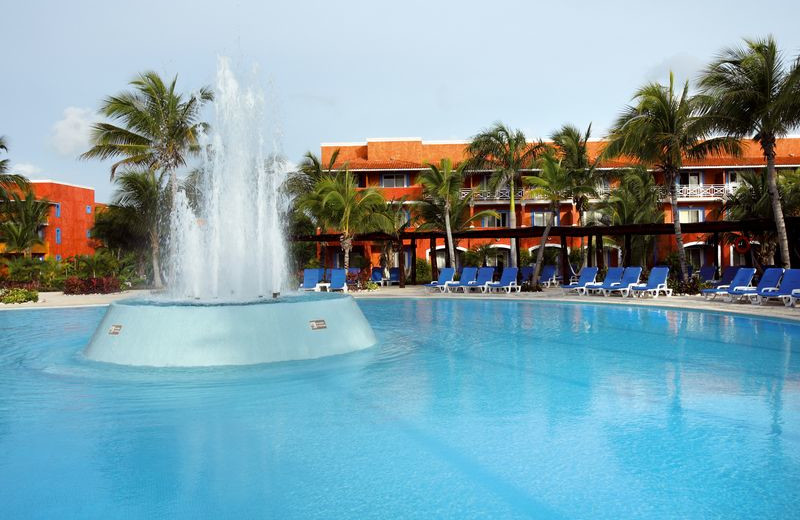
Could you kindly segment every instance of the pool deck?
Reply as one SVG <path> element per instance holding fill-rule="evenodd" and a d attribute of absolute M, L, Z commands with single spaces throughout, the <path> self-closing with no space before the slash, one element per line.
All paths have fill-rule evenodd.
<path fill-rule="evenodd" d="M 419 286 L 408 286 L 403 289 L 394 286 L 381 288 L 375 291 L 349 293 L 357 299 L 405 298 L 436 298 L 521 300 L 607 304 L 612 305 L 653 306 L 668 308 L 700 310 L 732 313 L 800 321 L 800 308 L 789 308 L 777 303 L 758 306 L 747 303 L 727 303 L 722 300 L 706 301 L 701 296 L 680 296 L 652 298 L 631 298 L 565 295 L 561 289 L 546 289 L 542 292 L 502 293 L 485 294 L 473 293 L 468 295 L 436 292 L 430 292 Z M 80 295 L 65 295 L 59 292 L 41 292 L 39 302 L 20 304 L 0 304 L 0 310 L 104 306 L 119 299 L 147 296 L 151 292 L 147 290 L 133 290 L 120 293 Z"/>

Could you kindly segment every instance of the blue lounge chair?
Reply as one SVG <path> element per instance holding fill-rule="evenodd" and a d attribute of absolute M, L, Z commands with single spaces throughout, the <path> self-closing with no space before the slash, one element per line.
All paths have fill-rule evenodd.
<path fill-rule="evenodd" d="M 534 271 L 534 266 L 524 266 L 519 269 L 520 277 L 519 281 L 520 285 L 530 282 Z"/>
<path fill-rule="evenodd" d="M 464 286 L 468 286 L 475 283 L 476 277 L 478 271 L 478 267 L 464 267 L 461 273 L 459 281 L 446 281 L 441 288 L 442 292 L 450 292 L 451 289 L 456 290 L 460 287 Z"/>
<path fill-rule="evenodd" d="M 328 291 L 339 291 L 346 292 L 348 291 L 347 284 L 347 277 L 345 269 L 332 269 L 330 276 L 330 283 L 328 286 Z"/>
<path fill-rule="evenodd" d="M 393 267 L 389 269 L 389 277 L 386 281 L 386 285 L 398 284 L 399 286 L 400 280 L 400 269 L 397 267 Z"/>
<path fill-rule="evenodd" d="M 548 287 L 556 285 L 557 281 L 557 271 L 555 265 L 543 265 L 540 273 L 539 280 L 539 285 L 543 286 Z"/>
<path fill-rule="evenodd" d="M 585 295 L 589 284 L 595 283 L 596 276 L 598 271 L 598 267 L 583 267 L 581 270 L 577 281 L 566 285 L 563 285 L 562 288 L 566 294 L 574 291 L 581 295 Z"/>
<path fill-rule="evenodd" d="M 715 265 L 704 265 L 699 269 L 698 276 L 700 281 L 706 283 L 713 283 L 715 278 L 717 269 Z"/>
<path fill-rule="evenodd" d="M 454 268 L 448 268 L 446 267 L 441 269 L 438 280 L 427 284 L 423 284 L 423 287 L 433 290 L 443 288 L 445 283 L 453 280 L 455 271 Z"/>
<path fill-rule="evenodd" d="M 494 267 L 482 267 L 478 269 L 477 277 L 474 281 L 466 283 L 460 283 L 459 285 L 451 286 L 456 292 L 461 289 L 465 294 L 473 289 L 479 289 L 483 290 L 484 285 L 493 281 L 495 269 Z"/>
<path fill-rule="evenodd" d="M 740 268 L 740 266 L 728 266 L 723 269 L 722 274 L 720 280 L 708 282 L 717 287 L 730 285 L 733 279 Z"/>
<path fill-rule="evenodd" d="M 606 297 L 617 292 L 623 297 L 631 296 L 631 288 L 639 284 L 642 268 L 637 266 L 638 267 L 629 267 L 625 269 L 619 284 L 607 289 L 603 289 L 603 295 Z"/>
<path fill-rule="evenodd" d="M 379 267 L 373 267 L 371 271 L 371 275 L 370 280 L 381 285 L 385 284 L 384 283 L 384 272 L 383 268 Z"/>
<path fill-rule="evenodd" d="M 637 284 L 630 287 L 630 294 L 633 296 L 640 296 L 649 295 L 654 298 L 658 297 L 659 293 L 663 292 L 665 296 L 672 296 L 672 290 L 667 287 L 667 280 L 669 273 L 669 267 L 663 266 L 657 266 L 652 269 L 646 283 L 642 284 Z"/>
<path fill-rule="evenodd" d="M 313 269 L 304 269 L 304 274 L 303 281 L 298 290 L 305 291 L 320 291 L 319 285 L 322 280 L 323 269 L 311 268 Z"/>
<path fill-rule="evenodd" d="M 729 289 L 739 287 L 749 287 L 755 274 L 755 268 L 739 268 L 730 284 L 726 285 L 719 285 L 715 288 L 703 289 L 701 292 L 704 298 L 709 299 L 714 299 L 718 295 L 726 295 Z"/>
<path fill-rule="evenodd" d="M 800 269 L 787 269 L 784 273 L 779 286 L 776 288 L 770 288 L 766 287 L 762 289 L 758 289 L 755 295 L 749 296 L 751 303 L 758 304 L 763 304 L 773 299 L 780 299 L 786 306 L 794 305 L 792 298 L 793 291 L 800 290 Z"/>
<path fill-rule="evenodd" d="M 799 299 L 800 301 L 800 289 L 796 289 L 791 291 L 791 295 L 787 298 L 783 297 L 780 299 L 784 300 L 786 306 L 795 307 Z"/>
<path fill-rule="evenodd" d="M 758 291 L 770 288 L 777 291 L 780 280 L 784 273 L 784 268 L 769 268 L 764 271 L 761 279 L 756 287 L 748 286 L 743 287 L 731 286 L 728 290 L 726 295 L 724 295 L 725 300 L 731 302 L 744 300 L 746 298 L 757 295 Z"/>
<path fill-rule="evenodd" d="M 609 289 L 614 285 L 618 285 L 620 282 L 625 269 L 622 267 L 610 267 L 607 272 L 602 282 L 591 283 L 587 285 L 587 292 L 590 293 L 595 291 L 600 292 L 604 289 Z"/>
<path fill-rule="evenodd" d="M 503 290 L 510 294 L 511 290 L 516 290 L 516 292 L 521 292 L 521 286 L 517 284 L 518 268 L 512 267 L 508 267 L 503 270 L 500 281 L 496 282 L 488 282 L 482 287 L 482 292 L 486 293 L 487 292 Z"/>

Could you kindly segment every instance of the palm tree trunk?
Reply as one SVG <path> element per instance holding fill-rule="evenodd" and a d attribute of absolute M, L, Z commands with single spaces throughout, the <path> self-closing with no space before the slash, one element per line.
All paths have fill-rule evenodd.
<path fill-rule="evenodd" d="M 670 201 L 679 259 L 681 274 L 681 280 L 685 282 L 688 277 L 687 265 L 681 226 L 679 215 L 679 211 L 677 203 L 677 196 L 675 184 L 675 176 L 673 172 L 665 173 L 665 174 Z"/>
<path fill-rule="evenodd" d="M 538 280 L 543 262 L 544 252 L 551 228 L 554 222 L 555 210 L 551 211 L 543 234 L 541 238 L 540 245 L 537 252 L 537 258 L 532 279 L 534 282 Z"/>
<path fill-rule="evenodd" d="M 150 232 L 151 256 L 153 275 L 153 284 L 156 289 L 160 289 L 163 288 L 163 283 L 161 277 L 159 262 L 159 253 L 160 247 L 159 245 L 158 234 L 155 230 Z"/>
<path fill-rule="evenodd" d="M 767 160 L 767 181 L 778 238 L 778 242 L 781 254 L 782 266 L 785 268 L 791 268 L 789 245 L 783 212 L 777 182 L 777 174 L 775 164 L 774 138 L 763 143 L 762 147 Z"/>
<path fill-rule="evenodd" d="M 513 229 L 517 227 L 516 224 L 515 199 L 515 189 L 513 177 L 510 182 L 510 203 L 509 224 L 509 228 Z M 509 265 L 512 267 L 517 267 L 517 262 L 516 241 L 512 238 L 510 241 L 510 252 Z"/>
<path fill-rule="evenodd" d="M 445 227 L 447 238 L 447 246 L 449 254 L 449 263 L 448 267 L 455 267 L 455 250 L 454 245 L 451 225 L 450 218 L 450 204 L 448 201 L 445 205 Z"/>
<path fill-rule="evenodd" d="M 352 248 L 352 239 L 349 235 L 343 234 L 341 238 L 341 245 L 344 255 L 344 268 L 347 273 L 349 268 L 350 252 Z"/>
<path fill-rule="evenodd" d="M 585 267 L 587 264 L 587 251 L 585 251 L 585 237 L 581 234 L 580 240 L 581 262 L 581 267 Z M 584 220 L 585 218 L 585 213 L 583 209 L 579 209 L 579 225 L 584 228 L 585 224 Z"/>

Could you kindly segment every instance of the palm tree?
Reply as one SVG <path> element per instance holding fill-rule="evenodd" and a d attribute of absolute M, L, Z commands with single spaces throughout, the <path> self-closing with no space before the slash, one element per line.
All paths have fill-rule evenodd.
<path fill-rule="evenodd" d="M 663 212 L 659 190 L 654 178 L 643 166 L 621 172 L 619 185 L 610 192 L 595 208 L 602 214 L 600 222 L 591 222 L 592 225 L 651 224 L 663 220 Z M 631 239 L 631 251 L 630 257 L 641 265 L 646 264 L 647 252 L 653 244 L 653 235 L 634 235 Z"/>
<path fill-rule="evenodd" d="M 104 99 L 99 113 L 113 121 L 121 123 L 121 127 L 109 121 L 97 123 L 93 126 L 91 138 L 93 146 L 79 157 L 83 159 L 97 159 L 119 158 L 111 167 L 112 180 L 120 166 L 144 167 L 151 170 L 168 173 L 173 196 L 178 188 L 176 169 L 185 165 L 189 155 L 199 153 L 198 133 L 207 129 L 207 123 L 199 122 L 200 110 L 205 103 L 213 100 L 213 94 L 209 88 L 203 87 L 198 92 L 186 97 L 176 91 L 177 76 L 167 85 L 156 72 L 149 71 L 141 74 L 129 83 L 134 89 Z"/>
<path fill-rule="evenodd" d="M 159 264 L 160 252 L 160 238 L 158 226 L 159 214 L 159 204 L 162 192 L 161 188 L 162 182 L 153 169 L 132 169 L 123 172 L 114 179 L 117 189 L 114 195 L 113 205 L 124 209 L 129 219 L 127 223 L 135 234 L 147 235 L 149 243 L 153 275 L 153 286 L 158 289 L 163 287 Z"/>
<path fill-rule="evenodd" d="M 496 192 L 501 188 L 508 188 L 510 197 L 509 227 L 516 228 L 516 216 L 515 209 L 516 191 L 515 186 L 520 184 L 520 172 L 524 169 L 529 168 L 536 157 L 542 149 L 541 143 L 534 145 L 528 143 L 524 134 L 519 130 L 512 130 L 498 121 L 490 128 L 483 131 L 474 137 L 468 147 L 468 151 L 472 158 L 471 162 L 474 167 L 482 169 L 491 169 L 492 173 L 489 180 L 489 188 Z M 511 244 L 511 266 L 516 266 L 516 244 L 512 239 Z"/>
<path fill-rule="evenodd" d="M 578 128 L 572 125 L 564 125 L 550 137 L 560 155 L 563 167 L 567 169 L 571 179 L 577 188 L 589 186 L 594 187 L 588 191 L 580 189 L 573 192 L 571 198 L 579 216 L 579 222 L 581 226 L 585 226 L 585 213 L 588 208 L 590 199 L 598 197 L 597 187 L 605 177 L 602 171 L 597 168 L 599 161 L 597 157 L 593 162 L 589 157 L 587 144 L 591 136 L 591 123 L 584 134 Z M 581 265 L 585 264 L 586 258 L 584 247 L 585 237 L 581 236 L 581 243 L 580 248 L 582 261 Z"/>
<path fill-rule="evenodd" d="M 778 186 L 775 164 L 776 139 L 785 136 L 800 123 L 800 59 L 787 66 L 773 38 L 769 35 L 766 39 L 746 40 L 744 47 L 726 49 L 704 72 L 699 82 L 709 108 L 709 118 L 713 121 L 714 129 L 736 138 L 752 137 L 761 147 L 767 166 L 767 183 L 784 267 L 790 268 L 789 246 Z"/>
<path fill-rule="evenodd" d="M 20 175 L 8 173 L 9 165 L 9 159 L 2 159 L 0 162 L 0 202 L 9 200 L 8 188 L 16 188 L 24 192 L 28 190 L 28 183 L 26 178 Z M 8 152 L 7 145 L 5 136 L 0 136 L 0 151 Z"/>
<path fill-rule="evenodd" d="M 665 86 L 658 83 L 649 83 L 638 89 L 633 98 L 634 103 L 626 107 L 612 127 L 603 155 L 608 158 L 622 156 L 631 157 L 661 173 L 669 197 L 681 270 L 681 279 L 685 281 L 687 277 L 686 255 L 683 246 L 683 239 L 677 203 L 676 180 L 685 157 L 697 159 L 724 152 L 734 155 L 740 154 L 739 140 L 729 137 L 710 137 L 711 131 L 700 98 L 689 95 L 688 80 L 679 94 L 674 91 L 674 77 L 670 72 L 669 85 Z"/>
<path fill-rule="evenodd" d="M 442 158 L 438 166 L 427 162 L 428 170 L 419 174 L 418 181 L 423 190 L 423 196 L 441 201 L 444 211 L 444 221 L 448 252 L 448 258 L 451 262 L 455 262 L 455 249 L 452 232 L 451 221 L 451 215 L 454 202 L 460 199 L 464 178 L 464 171 L 468 162 L 462 163 L 454 169 L 451 160 L 447 158 Z"/>
<path fill-rule="evenodd" d="M 320 216 L 341 234 L 340 241 L 344 256 L 344 268 L 348 270 L 353 238 L 356 234 L 384 230 L 391 227 L 384 210 L 385 200 L 382 194 L 375 188 L 359 189 L 354 177 L 348 170 L 342 175 L 325 175 L 317 183 L 314 190 L 302 196 L 298 202 L 299 208 Z"/>
<path fill-rule="evenodd" d="M 440 231 L 445 232 L 449 226 L 452 234 L 467 230 L 475 223 L 485 218 L 499 218 L 499 214 L 493 210 L 484 210 L 476 212 L 470 215 L 470 211 L 476 191 L 471 190 L 463 196 L 452 201 L 449 213 L 449 221 L 447 221 L 444 201 L 437 197 L 428 197 L 416 203 L 414 207 L 418 220 L 422 222 L 416 229 L 420 231 Z M 457 241 L 453 237 L 453 251 L 457 245 Z M 435 252 L 431 252 L 431 258 L 435 261 Z M 455 257 L 451 258 L 455 261 Z"/>
<path fill-rule="evenodd" d="M 8 251 L 22 253 L 25 258 L 30 257 L 32 246 L 44 244 L 39 234 L 40 228 L 46 223 L 50 207 L 48 200 L 36 200 L 32 191 L 27 190 L 22 197 L 19 193 L 11 193 L 8 203 L 8 211 L 6 219 L 0 222 L 0 238 Z"/>
<path fill-rule="evenodd" d="M 405 287 L 405 258 L 401 234 L 417 220 L 408 210 L 407 197 L 404 196 L 399 199 L 394 199 L 387 202 L 383 210 L 387 218 L 387 226 L 382 230 L 389 235 L 390 239 L 387 243 L 388 248 L 384 251 L 384 255 L 387 259 L 390 252 L 397 252 L 399 261 L 399 288 Z"/>
<path fill-rule="evenodd" d="M 322 160 L 310 151 L 305 154 L 296 171 L 291 173 L 287 182 L 290 192 L 296 196 L 312 191 L 315 187 L 316 183 L 326 176 L 343 174 L 346 168 L 335 168 L 335 164 L 341 151 L 337 148 L 332 154 L 327 164 L 323 165 Z"/>
<path fill-rule="evenodd" d="M 541 269 L 545 247 L 561 201 L 582 190 L 587 192 L 594 188 L 586 186 L 582 188 L 575 184 L 568 170 L 563 166 L 561 161 L 551 152 L 546 152 L 537 163 L 541 170 L 538 176 L 527 176 L 523 178 L 523 183 L 532 187 L 531 194 L 548 201 L 550 214 L 545 227 L 537 253 L 537 257 L 532 280 L 537 280 Z M 566 250 L 561 252 L 566 255 Z"/>

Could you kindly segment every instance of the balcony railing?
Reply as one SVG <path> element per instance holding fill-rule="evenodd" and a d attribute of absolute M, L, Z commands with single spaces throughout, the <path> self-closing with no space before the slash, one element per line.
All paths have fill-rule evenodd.
<path fill-rule="evenodd" d="M 723 199 L 734 193 L 738 187 L 738 183 L 730 183 L 726 184 L 682 185 L 677 187 L 677 194 L 678 198 L 710 198 Z M 496 191 L 486 190 L 476 190 L 474 198 L 475 201 L 495 201 L 510 200 L 510 189 L 500 189 Z M 516 190 L 516 200 L 544 200 L 543 198 L 531 195 L 527 190 L 520 188 Z M 613 190 L 605 185 L 597 190 L 599 196 L 602 197 L 610 193 Z M 471 189 L 461 189 L 461 198 L 465 197 L 470 193 Z M 666 190 L 662 187 L 659 188 L 663 199 L 667 198 Z"/>

